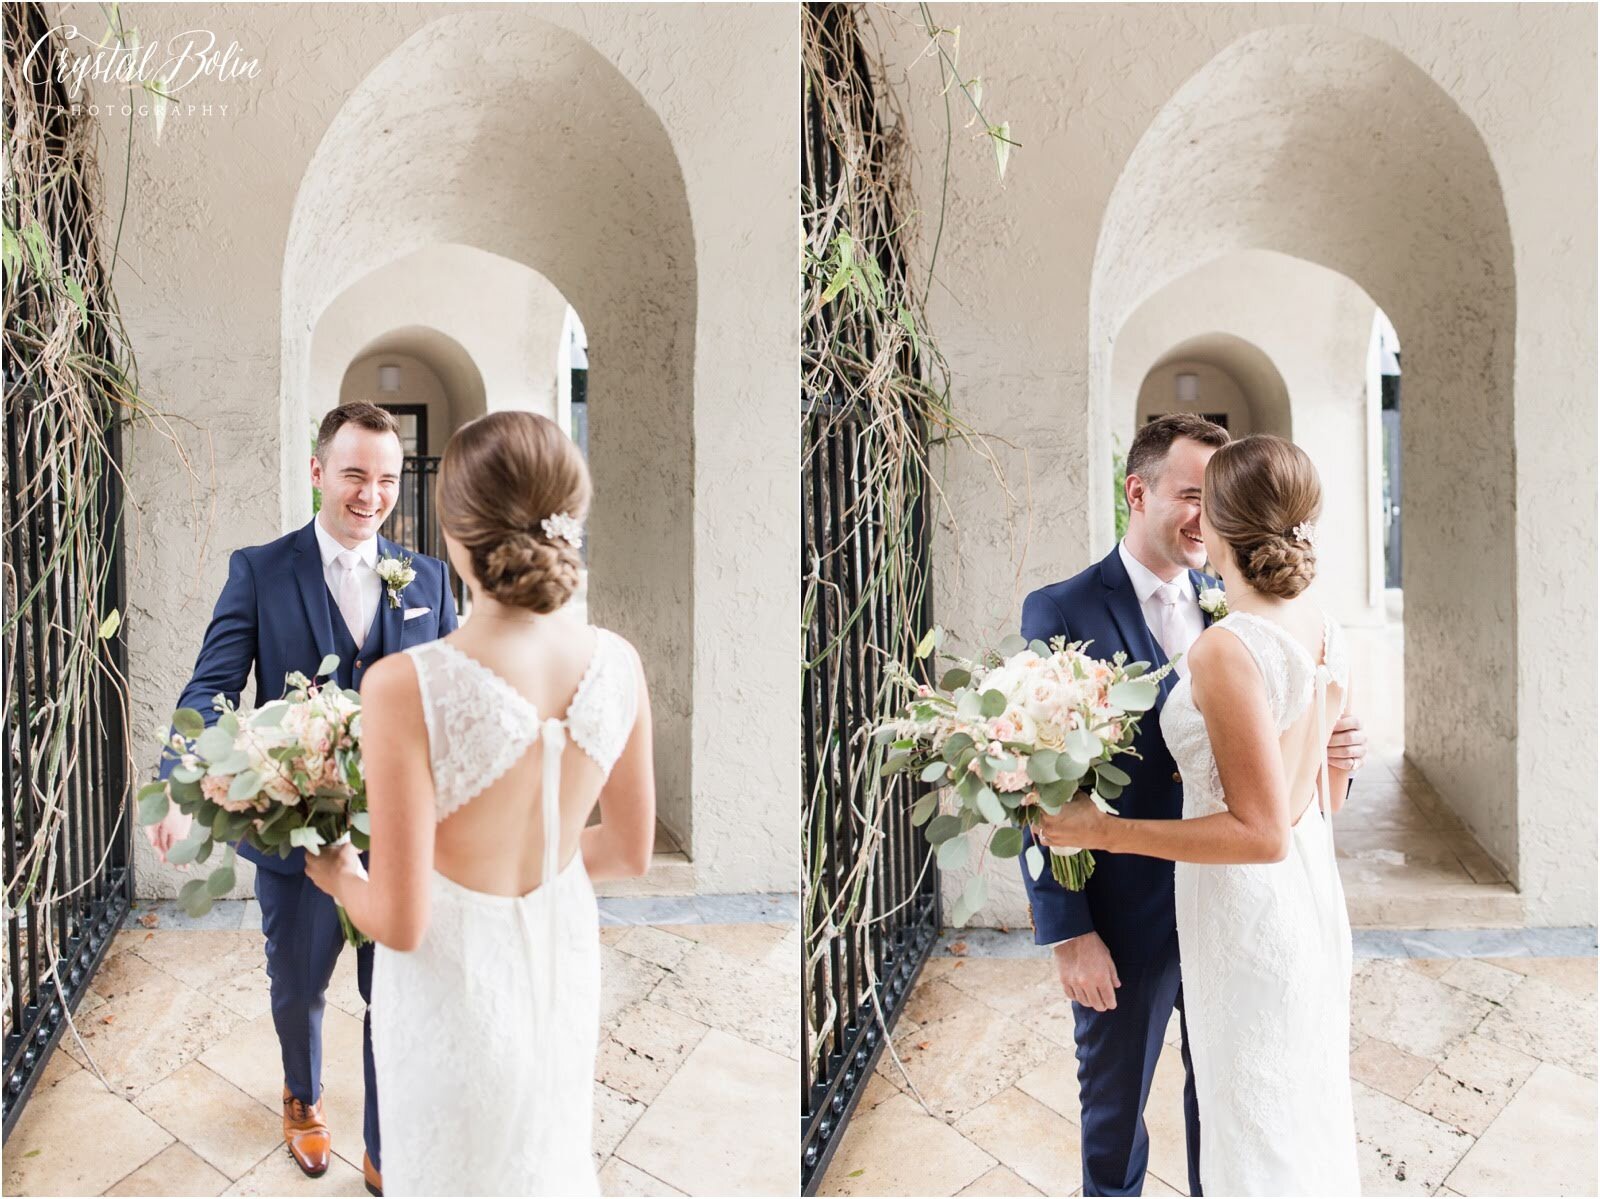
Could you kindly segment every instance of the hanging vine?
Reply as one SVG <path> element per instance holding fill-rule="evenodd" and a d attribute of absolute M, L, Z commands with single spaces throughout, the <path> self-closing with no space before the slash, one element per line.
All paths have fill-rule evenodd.
<path fill-rule="evenodd" d="M 950 372 L 924 317 L 945 228 L 945 201 L 960 109 L 971 113 L 964 130 L 991 143 L 1002 178 L 1014 143 L 1008 126 L 984 116 L 981 81 L 960 74 L 958 31 L 937 27 L 925 5 L 919 9 L 927 56 L 939 65 L 945 136 L 939 206 L 933 217 L 925 271 L 912 272 L 909 254 L 920 223 L 909 208 L 911 163 L 903 118 L 890 91 L 878 85 L 861 41 L 860 5 L 802 5 L 802 80 L 806 113 L 802 205 L 802 471 L 809 505 L 821 511 L 820 490 L 843 509 L 807 518 L 812 559 L 801 564 L 806 645 L 802 683 L 814 698 L 809 752 L 815 762 L 802 803 L 802 914 L 805 976 L 827 984 L 805 987 L 808 1077 L 819 1075 L 841 1001 L 878 1000 L 871 930 L 899 913 L 880 907 L 885 891 L 877 877 L 886 836 L 903 796 L 895 781 L 880 777 L 882 750 L 868 735 L 899 701 L 887 683 L 890 663 L 916 664 L 931 652 L 927 526 L 933 511 L 954 526 L 929 450 L 959 446 L 985 460 L 1002 490 L 1006 480 L 988 441 L 952 411 Z M 866 967 L 865 987 L 839 986 L 834 974 L 845 959 Z M 854 847 L 850 861 L 834 861 L 840 843 Z M 918 854 L 922 873 L 933 868 L 925 854 Z"/>
<path fill-rule="evenodd" d="M 0 465 L 4 495 L 4 680 L 7 709 L 8 827 L 21 830 L 8 847 L 4 900 L 7 920 L 22 911 L 22 949 L 4 942 L 3 952 L 38 953 L 52 975 L 61 956 L 56 912 L 96 880 L 124 829 L 125 808 L 95 861 L 67 869 L 73 791 L 93 785 L 92 739 L 113 736 L 131 773 L 135 754 L 128 726 L 128 686 L 108 643 L 121 636 L 124 614 L 111 601 L 116 546 L 125 540 L 125 506 L 108 500 L 122 494 L 121 466 L 112 444 L 134 419 L 149 423 L 171 442 L 191 480 L 195 476 L 167 418 L 145 401 L 111 284 L 123 217 L 105 223 L 97 211 L 103 191 L 96 157 L 100 125 L 50 70 L 61 41 L 42 5 L 27 2 L 4 7 L 6 136 L 3 210 L 5 459 Z M 113 5 L 109 38 L 122 48 L 132 40 Z M 131 170 L 134 119 L 130 116 L 128 158 Z M 8 1032 L 12 1006 L 9 992 L 5 1005 Z M 120 187 L 125 212 L 129 183 Z M 102 233 L 113 231 L 109 254 Z"/>

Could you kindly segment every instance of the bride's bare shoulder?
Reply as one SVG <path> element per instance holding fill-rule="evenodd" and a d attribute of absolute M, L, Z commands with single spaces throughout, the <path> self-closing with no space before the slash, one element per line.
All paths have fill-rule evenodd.
<path fill-rule="evenodd" d="M 1259 671 L 1254 656 L 1243 640 L 1223 622 L 1208 628 L 1192 643 L 1185 660 L 1194 688 L 1215 691 L 1222 689 L 1260 687 Z"/>

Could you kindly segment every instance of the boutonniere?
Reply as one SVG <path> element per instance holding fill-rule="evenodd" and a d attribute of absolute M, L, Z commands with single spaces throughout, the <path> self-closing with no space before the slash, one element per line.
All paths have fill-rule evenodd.
<path fill-rule="evenodd" d="M 386 557 L 380 559 L 376 565 L 376 572 L 386 587 L 391 607 L 400 608 L 402 601 L 402 592 L 416 579 L 416 572 L 411 564 L 412 559 L 408 557 Z"/>
<path fill-rule="evenodd" d="M 1228 608 L 1224 590 L 1219 587 L 1206 587 L 1201 589 L 1198 596 L 1198 603 L 1201 609 L 1209 615 L 1213 621 L 1220 620 L 1228 615 Z"/>

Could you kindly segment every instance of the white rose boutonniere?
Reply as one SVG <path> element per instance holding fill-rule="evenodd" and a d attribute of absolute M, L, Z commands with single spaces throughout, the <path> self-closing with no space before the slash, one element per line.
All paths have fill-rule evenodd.
<path fill-rule="evenodd" d="M 376 563 L 376 572 L 385 585 L 391 607 L 400 608 L 402 601 L 402 592 L 416 579 L 416 572 L 411 564 L 412 559 L 408 557 L 384 557 Z"/>
<path fill-rule="evenodd" d="M 1213 621 L 1220 620 L 1227 616 L 1228 608 L 1224 589 L 1217 587 L 1205 587 L 1199 592 L 1198 603 L 1201 609 L 1209 615 Z"/>

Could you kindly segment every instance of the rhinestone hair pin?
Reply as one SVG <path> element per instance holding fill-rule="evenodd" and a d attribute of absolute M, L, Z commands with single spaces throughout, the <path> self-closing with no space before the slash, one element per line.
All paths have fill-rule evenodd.
<path fill-rule="evenodd" d="M 575 518 L 566 512 L 561 512 L 542 519 L 541 528 L 546 537 L 555 540 L 563 540 L 575 549 L 581 548 L 583 542 L 581 526 Z"/>
<path fill-rule="evenodd" d="M 1292 531 L 1291 535 L 1295 540 L 1300 541 L 1314 548 L 1316 537 L 1316 526 L 1314 522 L 1306 521 L 1296 525 Z"/>

